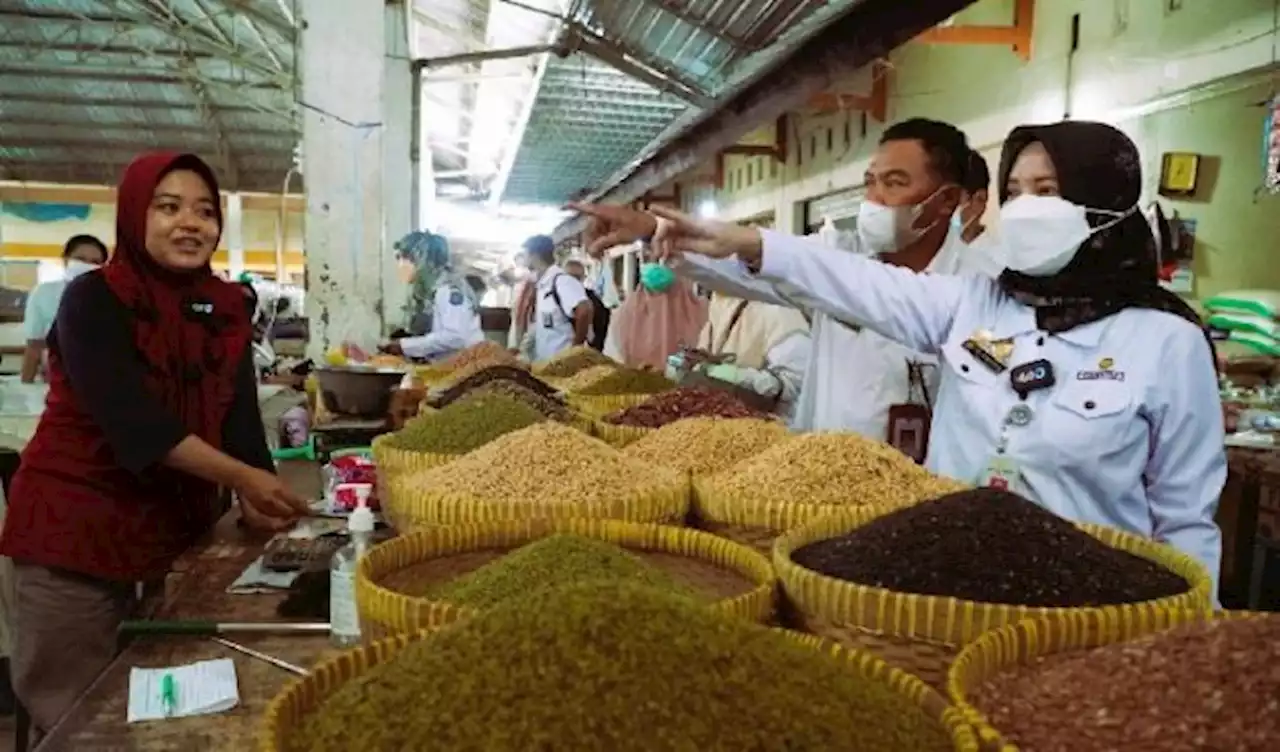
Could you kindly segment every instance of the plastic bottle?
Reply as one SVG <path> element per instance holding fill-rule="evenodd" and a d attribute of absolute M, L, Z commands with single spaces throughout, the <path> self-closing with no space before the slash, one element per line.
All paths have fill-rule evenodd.
<path fill-rule="evenodd" d="M 356 491 L 357 505 L 348 517 L 348 528 L 352 541 L 334 553 L 330 565 L 330 610 L 331 640 L 334 645 L 340 647 L 351 647 L 361 643 L 361 632 L 356 601 L 355 580 L 358 562 L 369 549 L 375 525 L 373 512 L 368 508 L 368 500 L 373 486 L 363 483 Z"/>

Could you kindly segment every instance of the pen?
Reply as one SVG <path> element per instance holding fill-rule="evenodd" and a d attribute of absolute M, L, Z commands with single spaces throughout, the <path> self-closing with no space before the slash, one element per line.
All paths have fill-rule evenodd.
<path fill-rule="evenodd" d="M 175 711 L 176 705 L 176 684 L 172 674 L 167 673 L 163 675 L 161 683 L 161 699 L 166 717 L 172 717 Z"/>

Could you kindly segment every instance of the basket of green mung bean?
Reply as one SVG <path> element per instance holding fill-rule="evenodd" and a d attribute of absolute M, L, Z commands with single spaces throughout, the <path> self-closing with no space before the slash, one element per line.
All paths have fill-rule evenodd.
<path fill-rule="evenodd" d="M 316 667 L 309 676 L 288 686 L 267 708 L 260 734 L 260 752 L 346 752 L 350 750 L 438 749 L 453 752 L 522 752 L 538 748 L 563 752 L 674 752 L 678 750 L 821 750 L 825 752 L 977 752 L 976 736 L 955 709 L 922 682 L 870 655 L 719 614 L 689 600 L 641 584 L 594 581 L 510 599 L 477 616 L 434 631 L 398 636 L 340 655 Z"/>
<path fill-rule="evenodd" d="M 356 579 L 361 623 L 374 627 L 374 633 L 410 633 L 472 616 L 514 597 L 586 581 L 624 581 L 647 585 L 701 604 L 712 610 L 749 621 L 767 622 L 773 617 L 776 582 L 769 559 L 748 547 L 699 531 L 671 526 L 599 519 L 539 519 L 435 527 L 401 536 L 376 547 L 362 560 Z"/>

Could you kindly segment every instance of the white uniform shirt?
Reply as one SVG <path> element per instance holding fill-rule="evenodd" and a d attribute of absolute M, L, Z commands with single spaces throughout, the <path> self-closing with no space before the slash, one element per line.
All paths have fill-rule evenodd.
<path fill-rule="evenodd" d="M 912 400 L 908 361 L 936 365 L 934 356 L 913 350 L 872 331 L 848 326 L 824 302 L 797 290 L 783 290 L 765 280 L 748 275 L 737 260 L 715 261 L 688 253 L 677 266 L 677 270 L 713 290 L 738 297 L 809 310 L 811 319 L 811 348 L 790 423 L 796 431 L 852 431 L 881 441 L 886 438 L 889 407 Z M 957 273 L 969 263 L 965 253 L 967 246 L 952 232 L 929 266 L 928 271 L 941 274 Z M 939 377 L 936 366 L 922 369 L 932 402 L 937 400 Z M 825 248 L 819 239 L 787 237 L 802 247 Z M 832 251 L 854 257 L 857 251 Z"/>
<path fill-rule="evenodd" d="M 38 284 L 28 295 L 24 309 L 23 330 L 25 340 L 44 340 L 53 326 L 61 299 L 68 280 L 60 279 Z"/>
<path fill-rule="evenodd" d="M 431 332 L 423 336 L 403 338 L 400 342 L 404 354 L 415 359 L 437 359 L 479 343 L 484 339 L 479 313 L 472 305 L 463 291 L 448 284 L 441 284 L 436 289 L 433 299 Z"/>
<path fill-rule="evenodd" d="M 534 359 L 539 361 L 547 359 L 573 346 L 574 335 L 573 312 L 578 305 L 588 300 L 584 285 L 573 276 L 566 273 L 557 265 L 553 265 L 540 276 L 537 282 L 535 308 L 535 319 L 533 323 L 534 341 Z"/>
<path fill-rule="evenodd" d="M 935 407 L 927 466 L 934 471 L 969 483 L 981 480 L 1004 434 L 1007 456 L 1020 470 L 1017 490 L 1064 518 L 1114 527 L 1171 544 L 1205 565 L 1217 583 L 1222 540 L 1214 518 L 1227 470 L 1217 379 L 1208 345 L 1199 327 L 1170 313 L 1137 308 L 1056 335 L 1037 331 L 1034 310 L 1008 296 L 989 277 L 923 275 L 846 253 L 816 248 L 802 239 L 764 231 L 764 254 L 760 277 L 912 347 L 941 355 L 942 385 Z M 1020 401 L 1010 384 L 1010 372 L 994 373 L 963 348 L 963 343 L 981 330 L 1014 343 L 1009 368 L 1043 358 L 1051 362 L 1057 383 Z M 1032 420 L 1024 426 L 1004 426 L 1011 409 L 1020 403 L 1032 410 Z"/>

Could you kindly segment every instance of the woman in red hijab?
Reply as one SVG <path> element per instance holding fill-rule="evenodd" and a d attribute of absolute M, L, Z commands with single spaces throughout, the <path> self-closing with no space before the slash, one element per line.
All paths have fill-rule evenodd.
<path fill-rule="evenodd" d="M 0 553 L 14 559 L 16 645 L 12 659 L 14 687 L 38 734 L 49 729 L 114 656 L 117 626 L 134 605 L 135 583 L 161 580 L 177 558 L 224 514 L 219 486 L 235 490 L 246 522 L 264 529 L 283 529 L 307 510 L 275 475 L 260 417 L 250 347 L 250 317 L 242 288 L 214 277 L 209 267 L 223 224 L 214 172 L 194 155 L 163 153 L 143 156 L 128 166 L 118 193 L 116 251 L 104 269 L 82 275 L 68 284 L 48 342 L 50 387 L 45 411 L 12 481 Z"/>

